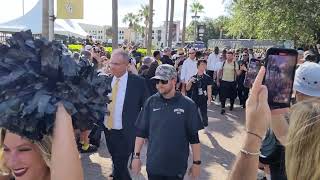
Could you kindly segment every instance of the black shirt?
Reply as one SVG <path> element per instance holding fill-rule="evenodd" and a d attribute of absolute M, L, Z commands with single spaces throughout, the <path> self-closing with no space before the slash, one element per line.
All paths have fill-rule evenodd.
<path fill-rule="evenodd" d="M 184 175 L 187 170 L 189 151 L 190 136 L 197 135 L 199 130 L 204 128 L 196 104 L 189 98 L 181 95 L 178 91 L 172 99 L 165 99 L 158 93 L 153 95 L 146 101 L 142 110 L 136 122 L 137 130 L 143 133 L 136 135 L 139 137 L 148 138 L 147 165 L 146 163 L 148 173 L 157 175 L 170 176 Z"/>
<path fill-rule="evenodd" d="M 162 64 L 168 64 L 174 66 L 174 63 L 172 59 L 170 59 L 170 57 L 166 55 L 163 55 L 163 57 L 161 59 Z"/>
<path fill-rule="evenodd" d="M 247 71 L 244 71 L 240 70 L 241 66 L 244 65 L 248 70 L 248 66 L 249 62 L 247 61 L 241 60 L 243 61 L 239 61 L 238 63 L 239 65 L 239 69 L 241 72 L 239 76 L 237 76 L 237 81 L 239 85 L 243 86 L 244 80 L 245 80 L 246 72 Z"/>
<path fill-rule="evenodd" d="M 196 103 L 198 105 L 205 103 L 207 103 L 208 95 L 207 91 L 207 87 L 210 85 L 212 85 L 213 80 L 209 75 L 205 74 L 201 75 L 195 75 L 192 77 L 196 79 L 197 80 L 193 83 L 192 84 L 191 88 L 188 92 L 188 93 L 190 96 Z"/>

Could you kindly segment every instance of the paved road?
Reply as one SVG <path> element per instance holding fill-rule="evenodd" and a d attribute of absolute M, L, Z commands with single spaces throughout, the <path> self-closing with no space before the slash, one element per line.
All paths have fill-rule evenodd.
<path fill-rule="evenodd" d="M 235 108 L 232 112 L 228 111 L 224 116 L 220 115 L 220 107 L 213 103 L 208 109 L 209 123 L 209 134 L 200 131 L 201 150 L 202 162 L 203 162 L 200 180 L 223 180 L 227 178 L 228 173 L 232 166 L 233 161 L 235 160 L 236 155 L 239 151 L 244 138 L 244 113 L 243 109 L 237 106 Z M 110 173 L 112 168 L 110 156 L 107 150 L 103 139 L 100 149 L 97 153 L 89 154 L 82 154 L 82 161 L 85 173 L 85 180 L 106 180 L 106 178 Z M 138 178 L 139 180 L 146 179 L 145 165 L 142 171 L 143 177 Z M 142 156 L 143 161 L 145 162 L 145 156 Z M 145 154 L 145 146 L 142 154 Z M 185 179 L 189 179 L 186 175 Z"/>

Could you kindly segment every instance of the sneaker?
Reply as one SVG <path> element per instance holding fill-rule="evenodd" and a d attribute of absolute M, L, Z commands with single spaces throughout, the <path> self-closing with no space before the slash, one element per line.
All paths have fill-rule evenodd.
<path fill-rule="evenodd" d="M 81 146 L 80 151 L 80 153 L 91 153 L 96 152 L 98 148 L 95 146 L 91 144 L 89 144 L 89 148 L 86 150 L 84 150 Z"/>
<path fill-rule="evenodd" d="M 222 115 L 226 114 L 225 113 L 225 109 L 222 109 L 221 112 Z"/>
<path fill-rule="evenodd" d="M 233 111 L 233 107 L 234 109 L 233 105 L 231 106 L 230 106 L 229 110 L 232 111 Z"/>

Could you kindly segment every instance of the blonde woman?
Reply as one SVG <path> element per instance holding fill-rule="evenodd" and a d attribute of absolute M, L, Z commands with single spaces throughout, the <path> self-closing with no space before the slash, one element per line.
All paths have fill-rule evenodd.
<path fill-rule="evenodd" d="M 4 175 L 9 175 L 15 178 L 15 180 L 83 180 L 83 174 L 78 152 L 76 146 L 72 125 L 71 117 L 66 111 L 62 104 L 59 104 L 57 109 L 54 132 L 52 137 L 44 137 L 40 142 L 34 142 L 1 128 L 0 146 L 1 150 L 0 165 L 0 172 Z"/>
<path fill-rule="evenodd" d="M 320 180 L 320 171 L 319 167 L 320 163 L 320 133 L 319 135 L 320 127 L 320 98 L 304 101 L 293 106 L 291 110 L 289 131 L 288 132 L 286 148 L 286 164 L 286 169 L 288 180 Z"/>

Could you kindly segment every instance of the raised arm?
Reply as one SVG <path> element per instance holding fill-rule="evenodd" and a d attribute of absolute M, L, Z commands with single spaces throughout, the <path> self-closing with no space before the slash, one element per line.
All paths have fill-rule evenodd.
<path fill-rule="evenodd" d="M 255 81 L 250 95 L 247 102 L 246 115 L 246 124 L 247 132 L 246 136 L 245 141 L 231 171 L 229 178 L 231 180 L 255 180 L 258 168 L 260 150 L 262 138 L 265 134 L 269 124 L 271 118 L 271 114 L 269 106 L 267 100 L 268 96 L 268 92 L 266 87 L 262 85 L 263 78 L 265 73 L 265 69 L 266 68 L 262 67 Z"/>
<path fill-rule="evenodd" d="M 51 180 L 82 180 L 84 179 L 83 175 L 83 171 L 76 144 L 72 124 L 71 116 L 67 112 L 62 104 L 59 104 L 57 109 L 52 144 L 51 170 Z"/>

